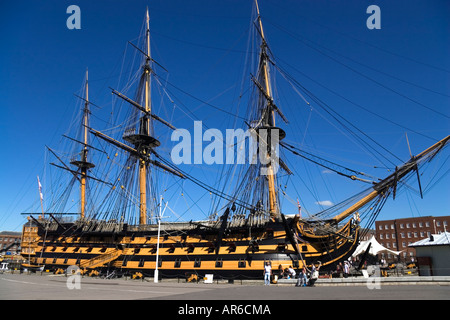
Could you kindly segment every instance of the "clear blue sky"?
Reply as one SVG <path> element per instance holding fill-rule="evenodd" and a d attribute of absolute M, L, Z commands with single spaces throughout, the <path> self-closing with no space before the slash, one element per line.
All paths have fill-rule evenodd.
<path fill-rule="evenodd" d="M 56 148 L 73 114 L 78 99 L 72 95 L 81 88 L 85 70 L 89 67 L 91 100 L 102 107 L 112 103 L 109 86 L 116 87 L 122 64 L 122 57 L 128 41 L 136 41 L 148 6 L 150 13 L 153 57 L 169 71 L 169 81 L 192 95 L 235 113 L 243 74 L 253 4 L 252 0 L 211 1 L 207 0 L 61 1 L 2 1 L 0 5 L 0 103 L 2 114 L 0 118 L 0 135 L 2 150 L 0 160 L 0 230 L 19 230 L 26 217 L 19 215 L 23 211 L 40 209 L 28 207 L 38 198 L 36 176 L 44 176 L 46 160 L 45 144 Z M 408 160 L 409 153 L 405 138 L 407 131 L 413 154 L 417 153 L 450 133 L 450 4 L 447 0 L 417 1 L 372 1 L 260 0 L 260 8 L 267 39 L 277 62 L 306 87 L 381 144 L 403 160 Z M 319 110 L 312 112 L 297 95 L 279 90 L 279 105 L 287 116 L 298 119 L 287 129 L 288 137 L 300 127 L 300 141 L 305 131 L 308 137 L 303 142 L 311 149 L 314 145 L 322 155 L 383 177 L 389 172 L 369 168 L 379 163 L 339 135 L 335 127 L 323 124 Z M 388 219 L 422 215 L 450 215 L 450 184 L 448 175 L 421 200 L 413 191 L 407 191 L 398 199 L 387 204 L 379 219 Z M 177 92 L 197 119 L 201 119 L 211 128 L 226 128 L 235 120 Z M 325 177 L 336 190 L 320 196 L 320 201 L 336 202 L 361 190 L 362 185 L 347 190 L 341 177 Z M 370 30 L 366 27 L 367 7 L 374 4 L 381 8 L 381 30 Z M 66 8 L 74 3 L 81 8 L 81 30 L 68 30 Z M 401 125 L 394 125 L 346 101 L 342 96 Z M 300 190 L 302 200 L 312 211 L 319 210 L 313 199 Z M 182 119 L 174 118 L 178 128 L 183 124 Z M 277 75 L 277 82 L 283 83 L 282 77 Z M 291 194 L 294 199 L 299 195 L 295 192 Z M 441 172 L 448 170 L 448 162 Z"/>

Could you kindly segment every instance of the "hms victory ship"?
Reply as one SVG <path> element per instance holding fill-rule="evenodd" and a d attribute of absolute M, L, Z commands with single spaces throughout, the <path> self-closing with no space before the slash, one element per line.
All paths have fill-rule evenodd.
<path fill-rule="evenodd" d="M 152 84 L 164 85 L 157 71 L 166 69 L 152 58 L 150 47 L 150 24 L 147 10 L 141 44 L 131 46 L 141 60 L 136 81 L 123 90 L 112 89 L 112 94 L 128 111 L 128 118 L 119 120 L 110 134 L 91 126 L 90 119 L 95 110 L 89 96 L 89 85 L 87 72 L 82 96 L 79 96 L 82 110 L 78 135 L 63 137 L 75 148 L 69 160 L 50 148 L 54 170 L 70 177 L 70 189 L 74 186 L 79 190 L 78 213 L 67 214 L 69 186 L 59 185 L 52 193 L 60 199 L 42 208 L 42 212 L 28 213 L 28 220 L 23 226 L 22 255 L 26 260 L 24 267 L 62 272 L 75 265 L 87 274 L 128 275 L 159 278 L 183 276 L 205 277 L 208 273 L 223 279 L 261 279 L 265 263 L 269 262 L 273 268 L 292 266 L 298 269 L 320 263 L 322 270 L 334 268 L 337 263 L 350 257 L 358 245 L 363 222 L 373 223 L 386 201 L 395 197 L 408 179 L 420 182 L 419 171 L 447 147 L 450 136 L 446 137 L 399 165 L 383 178 L 376 178 L 305 151 L 289 138 L 284 128 L 290 124 L 276 98 L 272 73 L 277 70 L 290 79 L 278 65 L 268 45 L 257 1 L 252 25 L 258 41 L 255 67 L 251 75 L 251 96 L 243 128 L 252 134 L 245 138 L 253 141 L 257 153 L 277 161 L 247 161 L 247 165 L 235 165 L 240 172 L 238 182 L 226 188 L 208 184 L 166 158 L 159 150 L 164 147 L 157 129 L 159 125 L 169 132 L 177 130 L 169 120 L 155 113 Z M 280 199 L 286 192 L 279 181 L 280 177 L 292 175 L 291 164 L 278 154 L 280 150 L 297 161 L 306 161 L 337 174 L 351 183 L 367 184 L 367 188 L 354 196 L 315 214 L 305 214 L 301 212 L 283 212 Z M 192 184 L 207 191 L 215 202 L 209 218 L 195 221 L 165 221 L 162 214 L 171 208 L 161 195 L 162 179 L 155 178 L 156 173 L 187 185 Z M 305 89 L 301 97 L 322 103 Z"/>

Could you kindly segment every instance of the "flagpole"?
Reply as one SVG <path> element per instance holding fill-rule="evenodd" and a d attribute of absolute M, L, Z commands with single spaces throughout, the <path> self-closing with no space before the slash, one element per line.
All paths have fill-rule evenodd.
<path fill-rule="evenodd" d="M 42 188 L 39 178 L 39 176 L 37 176 L 39 192 L 41 208 L 42 212 L 42 218 L 44 218 L 43 200 Z"/>
<path fill-rule="evenodd" d="M 162 202 L 163 198 L 161 194 L 160 199 L 159 211 L 158 222 L 158 230 L 157 243 L 156 258 L 156 262 L 154 274 L 154 283 L 158 283 L 159 276 L 158 263 L 159 257 L 160 237 L 160 232 L 161 220 L 164 213 L 167 207 L 168 203 L 169 202 L 166 202 L 164 210 L 161 212 L 162 206 Z"/>
<path fill-rule="evenodd" d="M 301 219 L 302 218 L 301 211 L 301 206 L 299 202 L 299 200 L 297 197 L 297 202 L 299 214 L 299 218 Z"/>

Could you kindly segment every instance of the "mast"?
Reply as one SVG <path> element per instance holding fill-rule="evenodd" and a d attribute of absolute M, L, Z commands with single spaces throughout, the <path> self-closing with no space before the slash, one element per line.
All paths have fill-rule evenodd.
<path fill-rule="evenodd" d="M 89 100 L 88 77 L 88 70 L 86 70 L 85 96 L 86 101 L 85 102 L 84 114 L 83 119 L 84 131 L 83 129 L 84 135 L 84 147 L 82 153 L 82 161 L 87 162 L 87 133 L 89 106 Z M 81 204 L 80 217 L 83 218 L 85 217 L 86 191 L 86 173 L 87 169 L 84 165 L 81 169 Z"/>
<path fill-rule="evenodd" d="M 139 87 L 137 99 L 133 100 L 112 88 L 112 93 L 127 102 L 141 113 L 138 123 L 138 128 L 127 130 L 126 129 L 121 138 L 134 146 L 134 147 L 119 141 L 99 131 L 90 128 L 90 132 L 95 136 L 100 138 L 113 145 L 127 152 L 137 159 L 139 168 L 138 172 L 139 198 L 139 224 L 143 225 L 147 224 L 147 177 L 149 173 L 149 166 L 152 165 L 178 177 L 185 178 L 184 174 L 173 168 L 151 157 L 161 158 L 154 149 L 160 145 L 160 141 L 152 136 L 153 132 L 153 119 L 174 130 L 176 129 L 173 125 L 152 113 L 151 96 L 151 74 L 154 72 L 150 64 L 152 62 L 161 67 L 159 63 L 153 60 L 150 55 L 150 41 L 149 18 L 148 7 L 146 14 L 146 41 L 144 49 L 139 48 L 130 42 L 129 43 L 145 56 L 145 61 L 142 67 L 143 71 L 141 77 L 141 81 L 143 88 Z"/>
<path fill-rule="evenodd" d="M 147 216 L 146 192 L 147 178 L 147 165 L 145 159 L 139 159 L 139 177 L 140 199 L 140 207 L 139 224 L 146 224 Z M 146 16 L 146 55 L 147 53 L 146 62 L 144 68 L 145 87 L 144 106 L 146 112 L 151 112 L 150 95 L 150 58 L 150 42 L 149 35 L 150 37 L 149 24 L 149 15 L 147 7 Z M 139 134 L 149 135 L 150 131 L 150 122 L 148 117 L 145 114 L 141 119 L 141 125 L 139 129 Z M 147 150 L 141 150 L 145 153 Z"/>
<path fill-rule="evenodd" d="M 151 87 L 150 76 L 153 71 L 149 62 L 154 60 L 150 56 L 150 41 L 149 18 L 148 8 L 147 7 L 146 16 L 146 44 L 145 51 L 138 49 L 144 54 L 146 58 L 142 74 L 144 86 L 143 106 L 119 93 L 113 92 L 130 103 L 141 111 L 141 116 L 139 120 L 139 126 L 137 134 L 124 133 L 123 139 L 133 144 L 138 155 L 139 167 L 139 192 L 140 196 L 139 209 L 139 224 L 143 225 L 147 223 L 147 177 L 150 163 L 157 163 L 149 159 L 150 155 L 154 153 L 153 148 L 159 146 L 160 142 L 155 138 L 151 136 L 151 122 L 154 116 L 151 112 Z"/>
<path fill-rule="evenodd" d="M 79 168 L 81 173 L 80 180 L 80 218 L 84 220 L 86 209 L 86 189 L 87 171 L 96 166 L 92 163 L 88 162 L 88 138 L 89 116 L 90 113 L 89 108 L 89 98 L 88 75 L 88 70 L 86 70 L 85 93 L 82 126 L 83 124 L 83 148 L 81 152 L 81 159 L 70 162 Z"/>
<path fill-rule="evenodd" d="M 257 0 L 255 2 L 257 13 L 257 17 L 259 25 L 259 30 L 261 38 L 261 46 L 259 72 L 261 80 L 263 80 L 263 89 L 261 84 L 255 83 L 262 92 L 267 101 L 267 108 L 265 112 L 263 112 L 264 118 L 263 120 L 264 124 L 264 129 L 268 129 L 267 136 L 267 142 L 271 141 L 271 133 L 276 129 L 279 129 L 279 138 L 281 139 L 281 129 L 275 127 L 275 116 L 270 79 L 268 65 L 267 44 L 265 38 Z M 269 159 L 267 166 L 267 175 L 269 191 L 269 213 L 273 221 L 279 216 L 279 209 L 277 201 L 276 187 L 276 178 L 270 158 L 271 149 L 271 143 L 268 143 L 268 151 L 267 156 Z"/>

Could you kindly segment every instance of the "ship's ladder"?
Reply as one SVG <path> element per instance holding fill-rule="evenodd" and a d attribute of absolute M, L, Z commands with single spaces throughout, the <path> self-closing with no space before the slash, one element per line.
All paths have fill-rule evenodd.
<path fill-rule="evenodd" d="M 84 262 L 80 263 L 80 268 L 93 269 L 97 267 L 103 266 L 103 265 L 115 260 L 122 254 L 123 250 L 119 249 L 113 249 L 113 250 L 100 255 L 93 258 Z"/>

